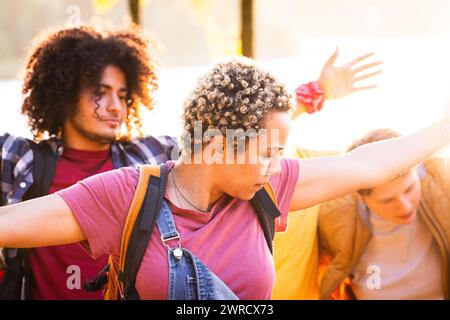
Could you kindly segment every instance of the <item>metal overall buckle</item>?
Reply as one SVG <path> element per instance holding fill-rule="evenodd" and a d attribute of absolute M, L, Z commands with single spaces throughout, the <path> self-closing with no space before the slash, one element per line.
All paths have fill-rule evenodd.
<path fill-rule="evenodd" d="M 177 233 L 175 236 L 165 239 L 161 235 L 161 239 L 163 243 L 172 253 L 177 260 L 181 259 L 183 252 L 181 248 L 181 238 L 178 232 Z M 171 248 L 166 242 L 173 240 L 175 240 L 178 239 L 177 244 L 178 242 L 178 247 L 176 248 Z"/>

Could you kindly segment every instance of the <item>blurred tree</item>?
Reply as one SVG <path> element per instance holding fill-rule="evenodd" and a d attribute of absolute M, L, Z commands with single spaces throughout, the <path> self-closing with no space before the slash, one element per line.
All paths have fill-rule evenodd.
<path fill-rule="evenodd" d="M 128 0 L 128 6 L 132 21 L 134 23 L 139 26 L 141 22 L 141 4 L 146 1 L 138 0 Z M 98 11 L 103 12 L 107 11 L 111 9 L 117 4 L 118 0 L 93 0 L 94 6 Z"/>
<path fill-rule="evenodd" d="M 101 12 L 105 12 L 110 10 L 111 9 L 117 4 L 118 0 L 93 0 L 93 2 L 95 9 Z"/>
<path fill-rule="evenodd" d="M 213 1 L 209 0 L 191 0 L 192 5 L 198 22 L 204 31 L 206 41 L 211 57 L 221 57 L 225 55 L 242 55 L 242 45 L 241 47 L 242 40 L 240 37 L 239 32 L 232 32 L 235 30 L 229 24 L 231 20 L 234 26 L 234 21 L 229 17 L 219 17 L 217 13 L 221 13 L 226 10 L 218 10 L 216 8 L 224 5 L 218 0 Z M 232 6 L 231 1 L 226 3 Z M 238 29 L 236 25 L 236 30 Z"/>
<path fill-rule="evenodd" d="M 129 6 L 130 12 L 132 19 L 133 23 L 134 23 L 137 25 L 139 25 L 141 21 L 140 6 L 140 0 L 129 0 Z"/>
<path fill-rule="evenodd" d="M 247 57 L 252 58 L 254 57 L 253 34 L 253 6 L 254 0 L 241 0 L 241 32 L 242 50 L 242 54 Z"/>

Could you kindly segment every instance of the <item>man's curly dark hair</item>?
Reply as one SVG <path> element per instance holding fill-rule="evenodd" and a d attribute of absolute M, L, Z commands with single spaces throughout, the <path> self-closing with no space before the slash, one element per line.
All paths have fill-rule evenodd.
<path fill-rule="evenodd" d="M 135 129 L 140 134 L 142 125 L 139 113 L 139 104 L 143 105 L 149 109 L 153 109 L 153 102 L 152 93 L 158 88 L 158 82 L 155 73 L 156 60 L 153 54 L 156 47 L 155 43 L 135 28 L 119 31 L 97 31 L 87 25 L 78 28 L 66 29 L 55 32 L 44 38 L 38 36 L 36 43 L 27 61 L 22 92 L 24 99 L 21 112 L 28 117 L 28 124 L 36 141 L 42 140 L 45 133 L 51 136 L 59 136 L 65 121 L 76 112 L 76 108 L 81 90 L 86 87 L 97 88 L 102 73 L 106 66 L 113 65 L 121 69 L 126 78 L 128 94 L 127 101 L 128 108 L 126 121 L 127 131 L 122 138 L 129 139 Z"/>

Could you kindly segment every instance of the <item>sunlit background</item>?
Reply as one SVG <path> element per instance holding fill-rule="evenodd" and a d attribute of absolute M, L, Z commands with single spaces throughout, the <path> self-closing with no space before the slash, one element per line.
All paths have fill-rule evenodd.
<path fill-rule="evenodd" d="M 336 64 L 374 50 L 376 59 L 384 60 L 383 74 L 375 79 L 368 80 L 367 84 L 379 84 L 378 88 L 326 103 L 325 110 L 312 116 L 304 115 L 294 123 L 290 144 L 317 149 L 345 149 L 349 143 L 371 129 L 382 127 L 390 127 L 402 133 L 407 133 L 425 126 L 437 119 L 442 111 L 444 101 L 449 92 L 450 48 L 450 0 L 253 0 L 254 57 L 267 69 L 275 73 L 292 91 L 299 84 L 317 79 L 323 64 L 338 45 L 341 54 Z M 156 37 L 161 45 L 160 89 L 157 95 L 156 110 L 144 113 L 144 133 L 156 135 L 164 134 L 179 135 L 181 107 L 196 79 L 211 63 L 224 56 L 242 53 L 241 28 L 241 0 L 142 0 L 140 6 L 140 25 Z M 114 26 L 127 25 L 131 20 L 128 0 L 0 0 L 0 134 L 4 132 L 30 137 L 25 120 L 19 113 L 21 102 L 19 72 L 34 35 L 43 29 L 71 24 L 78 20 L 96 25 L 107 21 Z"/>

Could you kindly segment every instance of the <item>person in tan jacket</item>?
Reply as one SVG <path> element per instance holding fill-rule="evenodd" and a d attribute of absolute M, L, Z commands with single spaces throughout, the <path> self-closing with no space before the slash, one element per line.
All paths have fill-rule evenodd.
<path fill-rule="evenodd" d="M 449 262 L 450 246 L 450 161 L 444 157 L 435 156 L 383 184 L 367 190 L 360 190 L 353 194 L 320 205 L 318 229 L 320 252 L 320 272 L 319 295 L 321 299 L 450 299 L 449 289 L 450 269 Z M 380 129 L 369 133 L 361 139 L 354 142 L 349 151 L 362 145 L 399 136 L 396 132 L 388 129 Z M 380 156 L 389 157 L 388 153 Z"/>

